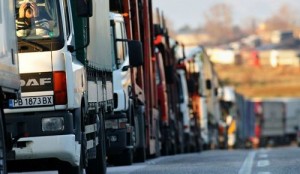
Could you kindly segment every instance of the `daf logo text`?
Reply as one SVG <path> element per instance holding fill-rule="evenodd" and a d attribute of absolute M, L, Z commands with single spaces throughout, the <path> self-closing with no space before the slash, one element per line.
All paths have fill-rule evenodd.
<path fill-rule="evenodd" d="M 43 86 L 49 84 L 51 84 L 52 81 L 51 80 L 53 79 L 49 78 L 41 78 L 39 79 L 29 79 L 26 81 L 22 79 L 20 80 L 22 88 L 24 86 Z"/>

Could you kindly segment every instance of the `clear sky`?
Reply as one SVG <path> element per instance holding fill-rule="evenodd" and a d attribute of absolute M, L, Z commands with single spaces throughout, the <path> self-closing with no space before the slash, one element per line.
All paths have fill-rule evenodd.
<path fill-rule="evenodd" d="M 184 25 L 188 25 L 194 28 L 202 24 L 204 20 L 203 14 L 209 11 L 210 7 L 216 4 L 220 3 L 224 3 L 228 4 L 232 8 L 234 20 L 235 23 L 238 24 L 242 21 L 250 17 L 254 17 L 258 19 L 262 20 L 270 16 L 276 11 L 277 11 L 280 6 L 284 4 L 290 4 L 294 8 L 300 13 L 300 0 L 152 0 L 153 6 L 154 9 L 159 8 L 164 14 L 168 19 L 172 21 L 174 29 L 176 30 L 184 26 Z"/>

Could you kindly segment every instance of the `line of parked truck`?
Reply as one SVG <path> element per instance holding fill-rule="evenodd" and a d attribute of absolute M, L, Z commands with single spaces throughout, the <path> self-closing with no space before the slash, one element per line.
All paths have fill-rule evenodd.
<path fill-rule="evenodd" d="M 300 120 L 300 98 L 291 97 L 257 98 L 248 98 L 231 89 L 229 98 L 225 99 L 222 103 L 226 102 L 229 110 L 229 115 L 232 116 L 235 122 L 236 131 L 233 135 L 234 144 L 231 145 L 238 148 L 254 148 L 270 146 L 287 145 L 294 143 L 300 144 L 300 136 L 299 132 Z M 228 145 L 230 145 L 230 130 L 227 134 L 228 138 Z M 231 125 L 227 123 L 229 130 Z"/>
<path fill-rule="evenodd" d="M 0 158 L 1 172 L 13 171 L 58 170 L 59 174 L 78 174 L 84 171 L 88 174 L 105 173 L 107 162 L 113 165 L 128 165 L 158 156 L 200 151 L 206 149 L 235 147 L 238 140 L 248 136 L 249 119 L 254 119 L 253 115 L 248 117 L 248 103 L 254 108 L 253 102 L 248 102 L 236 93 L 222 86 L 204 47 L 200 46 L 187 53 L 182 45 L 170 37 L 163 17 L 157 9 L 157 23 L 153 23 L 152 4 L 151 0 L 20 0 L 13 1 L 4 0 L 0 2 L 0 33 L 3 40 L 0 44 L 0 79 L 1 91 Z M 43 18 L 52 21 L 47 36 L 32 34 L 25 36 L 14 38 L 16 32 L 14 22 L 22 3 L 34 2 Z M 35 30 L 44 29 L 36 26 L 31 26 L 25 29 Z M 227 99 L 225 94 L 232 95 Z M 253 128 L 254 123 L 249 128 Z"/>

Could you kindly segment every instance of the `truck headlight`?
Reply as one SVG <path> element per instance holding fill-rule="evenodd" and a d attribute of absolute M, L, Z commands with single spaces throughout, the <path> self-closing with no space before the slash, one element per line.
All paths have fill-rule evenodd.
<path fill-rule="evenodd" d="M 105 128 L 108 129 L 118 129 L 118 120 L 117 119 L 114 119 L 110 120 L 106 120 L 105 123 Z"/>
<path fill-rule="evenodd" d="M 127 123 L 128 119 L 126 118 L 119 118 L 121 119 L 116 119 L 106 120 L 105 123 L 105 128 L 108 129 L 120 129 L 127 128 Z"/>
<path fill-rule="evenodd" d="M 42 131 L 60 131 L 64 130 L 64 118 L 62 117 L 53 117 L 49 118 L 43 118 L 42 121 Z"/>

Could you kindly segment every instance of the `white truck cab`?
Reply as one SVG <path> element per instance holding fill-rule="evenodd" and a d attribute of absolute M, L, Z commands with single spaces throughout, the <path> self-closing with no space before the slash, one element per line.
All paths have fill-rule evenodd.
<path fill-rule="evenodd" d="M 123 16 L 120 14 L 111 12 L 110 17 L 111 31 L 113 54 L 113 74 L 114 102 L 114 112 L 108 117 L 106 117 L 105 123 L 107 136 L 110 142 L 110 146 L 107 151 L 108 153 L 108 161 L 116 165 L 131 165 L 133 162 L 133 158 L 134 150 L 136 142 L 137 122 L 135 122 L 135 117 L 138 117 L 134 113 L 134 109 L 135 109 L 133 97 L 132 71 L 133 67 L 140 66 L 141 65 L 135 65 L 131 62 L 136 62 L 136 60 L 132 60 L 130 59 L 136 56 L 142 58 L 137 52 L 136 47 L 131 47 L 132 43 L 140 43 L 137 41 L 132 41 L 127 39 L 125 23 Z"/>
<path fill-rule="evenodd" d="M 7 127 L 14 141 L 13 150 L 16 154 L 9 161 L 12 170 L 30 170 L 40 168 L 44 170 L 54 169 L 58 170 L 59 174 L 82 173 L 85 168 L 88 174 L 106 173 L 106 151 L 105 147 L 106 141 L 104 123 L 104 116 L 113 111 L 112 59 L 110 39 L 109 10 L 109 0 L 103 0 L 91 1 L 79 0 L 16 0 L 15 8 L 16 12 L 18 43 L 22 97 L 18 100 L 11 100 L 5 110 L 7 117 Z M 35 11 L 34 17 L 22 16 L 22 12 L 27 13 L 27 11 Z M 102 10 L 95 10 L 100 6 Z M 41 24 L 47 22 L 47 26 Z"/>
<path fill-rule="evenodd" d="M 178 81 L 179 103 L 180 112 L 182 116 L 183 124 L 183 128 L 185 140 L 185 148 L 187 152 L 188 150 L 190 145 L 192 133 L 191 130 L 191 124 L 190 107 L 189 98 L 188 87 L 187 83 L 185 70 L 181 69 L 177 69 L 178 79 L 179 79 Z"/>

